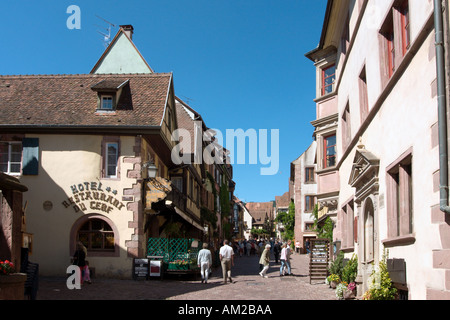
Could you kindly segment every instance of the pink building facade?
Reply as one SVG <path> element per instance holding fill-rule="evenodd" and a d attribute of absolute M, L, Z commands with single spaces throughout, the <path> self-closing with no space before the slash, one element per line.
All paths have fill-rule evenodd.
<path fill-rule="evenodd" d="M 441 1 L 381 0 L 377 1 L 357 0 L 332 1 L 328 0 L 322 33 L 318 47 L 305 55 L 313 61 L 316 71 L 316 119 L 312 122 L 317 145 L 316 159 L 317 169 L 317 197 L 320 218 L 331 217 L 335 225 L 333 237 L 335 247 L 345 253 L 346 259 L 356 255 L 358 259 L 357 296 L 361 296 L 368 290 L 372 272 L 385 256 L 391 277 L 402 299 L 450 299 L 450 238 L 449 213 L 440 210 L 440 182 L 439 139 L 440 123 L 437 110 L 439 86 L 435 40 L 435 5 Z M 448 25 L 445 23 L 446 47 L 448 42 Z"/>

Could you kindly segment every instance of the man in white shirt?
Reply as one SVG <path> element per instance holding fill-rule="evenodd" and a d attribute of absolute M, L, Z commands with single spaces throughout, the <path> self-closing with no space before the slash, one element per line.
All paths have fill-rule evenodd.
<path fill-rule="evenodd" d="M 223 245 L 220 249 L 219 254 L 220 259 L 222 268 L 223 276 L 224 281 L 223 282 L 225 285 L 227 282 L 227 278 L 229 278 L 230 282 L 231 283 L 232 283 L 231 272 L 231 266 L 234 266 L 234 261 L 233 257 L 234 253 L 232 247 L 228 245 L 228 240 L 224 240 Z"/>
<path fill-rule="evenodd" d="M 198 256 L 197 262 L 200 269 L 202 279 L 201 283 L 207 283 L 209 275 L 209 271 L 212 264 L 212 256 L 207 243 L 203 243 L 203 249 L 199 251 Z"/>

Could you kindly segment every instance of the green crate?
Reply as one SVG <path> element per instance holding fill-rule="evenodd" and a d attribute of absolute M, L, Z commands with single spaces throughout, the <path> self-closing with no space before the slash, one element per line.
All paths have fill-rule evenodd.
<path fill-rule="evenodd" d="M 189 270 L 189 265 L 170 264 L 169 263 L 167 270 L 177 271 L 182 270 L 180 271 L 185 270 Z"/>

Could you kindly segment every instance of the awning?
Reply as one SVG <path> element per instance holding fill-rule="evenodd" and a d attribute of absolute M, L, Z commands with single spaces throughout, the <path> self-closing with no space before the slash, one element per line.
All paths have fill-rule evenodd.
<path fill-rule="evenodd" d="M 197 228 L 202 231 L 204 231 L 204 227 L 191 218 L 184 212 L 175 206 L 174 208 L 176 213 L 178 214 L 184 219 L 191 224 Z"/>

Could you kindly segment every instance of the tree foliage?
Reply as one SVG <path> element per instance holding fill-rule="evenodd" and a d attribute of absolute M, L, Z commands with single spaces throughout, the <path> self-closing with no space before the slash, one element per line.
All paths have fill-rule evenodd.
<path fill-rule="evenodd" d="M 284 232 L 282 232 L 282 235 L 283 239 L 288 240 L 293 240 L 294 238 L 295 216 L 295 205 L 293 201 L 291 200 L 288 211 L 286 212 L 279 212 L 275 220 L 275 221 L 283 224 L 284 228 Z"/>
<path fill-rule="evenodd" d="M 323 224 L 319 224 L 318 221 L 318 214 L 319 210 L 318 209 L 318 205 L 315 205 L 313 212 L 314 226 L 313 226 L 315 230 L 317 233 L 317 237 L 320 238 L 329 239 L 331 243 L 333 240 L 333 229 L 334 227 L 333 222 L 329 216 L 325 219 Z"/>

